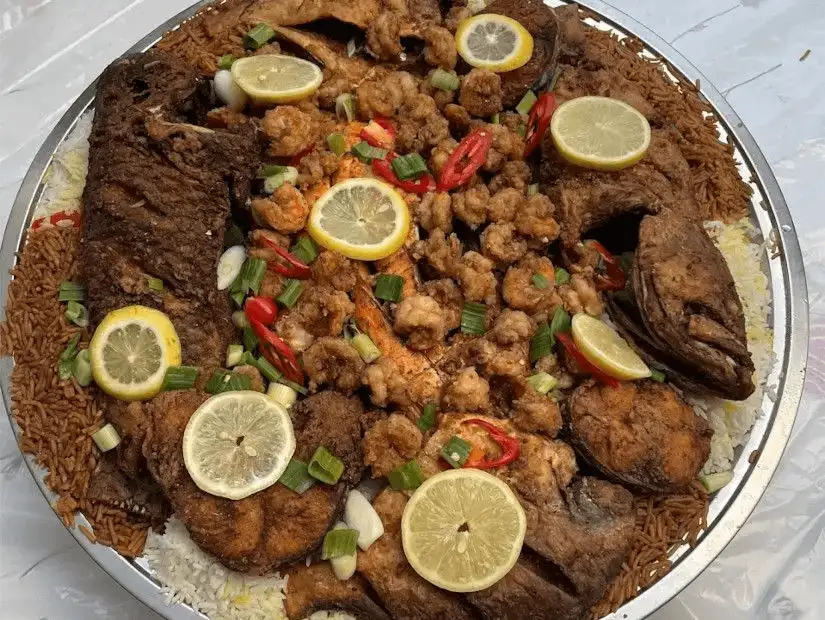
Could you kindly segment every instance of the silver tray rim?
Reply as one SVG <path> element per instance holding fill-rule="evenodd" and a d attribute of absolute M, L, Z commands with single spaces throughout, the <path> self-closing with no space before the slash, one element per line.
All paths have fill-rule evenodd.
<path fill-rule="evenodd" d="M 627 14 L 602 0 L 578 0 L 574 2 L 598 17 L 602 23 L 617 32 L 635 37 L 680 79 L 700 86 L 700 93 L 714 109 L 721 127 L 731 138 L 756 190 L 752 212 L 765 238 L 771 231 L 782 254 L 767 264 L 772 287 L 774 346 L 778 355 L 773 375 L 778 396 L 774 401 L 763 401 L 762 413 L 735 465 L 733 482 L 713 498 L 707 528 L 695 549 L 676 554 L 671 572 L 606 618 L 613 620 L 647 617 L 673 598 L 705 570 L 741 528 L 767 488 L 787 444 L 802 395 L 808 349 L 807 287 L 802 256 L 792 218 L 773 172 L 755 140 L 726 99 L 696 67 L 657 34 Z M 42 190 L 42 181 L 56 147 L 68 136 L 80 115 L 92 106 L 97 80 L 93 81 L 64 113 L 33 159 L 15 198 L 0 248 L 0 297 L 4 314 L 10 278 L 8 274 L 24 244 L 27 230 Z M 206 620 L 206 616 L 181 603 L 169 605 L 160 587 L 143 560 L 128 560 L 113 549 L 92 543 L 75 527 L 67 528 L 88 555 L 122 587 L 167 620 Z M 125 53 L 142 52 L 155 44 L 161 35 L 194 15 L 214 0 L 200 0 L 150 32 Z M 19 442 L 19 430 L 11 414 L 10 390 L 11 358 L 0 359 L 0 390 L 14 432 Z M 47 502 L 52 505 L 55 495 L 45 486 L 43 470 L 26 454 L 26 465 Z M 761 451 L 758 460 L 752 465 L 745 456 L 753 450 Z M 550 0 L 548 5 L 568 4 L 563 0 Z"/>

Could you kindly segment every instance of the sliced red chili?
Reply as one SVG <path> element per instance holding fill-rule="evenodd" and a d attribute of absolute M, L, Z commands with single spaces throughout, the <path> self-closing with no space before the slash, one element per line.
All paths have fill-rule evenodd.
<path fill-rule="evenodd" d="M 438 191 L 448 191 L 467 183 L 473 175 L 485 162 L 492 143 L 493 136 L 489 130 L 479 129 L 472 132 L 463 139 L 449 157 L 441 172 L 438 184 Z"/>
<path fill-rule="evenodd" d="M 395 140 L 397 132 L 393 123 L 388 119 L 381 117 L 375 117 L 360 131 L 360 137 L 369 144 L 374 147 L 392 150 L 395 145 Z"/>
<path fill-rule="evenodd" d="M 591 375 L 597 380 L 611 387 L 618 388 L 620 384 L 618 380 L 608 375 L 598 368 L 585 358 L 572 339 L 571 334 L 557 332 L 555 335 L 556 340 L 562 344 L 567 354 L 573 357 L 581 370 L 586 373 Z"/>
<path fill-rule="evenodd" d="M 506 465 L 518 459 L 520 451 L 519 441 L 515 438 L 508 435 L 501 429 L 493 424 L 481 419 L 467 419 L 462 424 L 471 424 L 479 426 L 487 430 L 490 436 L 500 447 L 502 454 L 498 459 L 488 460 L 482 455 L 480 458 L 475 454 L 475 447 L 463 467 L 485 469 L 490 469 Z"/>
<path fill-rule="evenodd" d="M 255 321 L 259 322 L 265 326 L 272 325 L 277 318 L 278 313 L 276 304 L 272 299 L 264 297 L 251 297 L 246 300 L 244 308 L 246 315 L 250 322 Z"/>
<path fill-rule="evenodd" d="M 372 168 L 377 174 L 390 183 L 408 192 L 418 194 L 423 194 L 436 190 L 436 182 L 432 175 L 426 174 L 415 180 L 402 180 L 398 178 L 391 166 L 391 162 L 398 154 L 390 152 L 384 160 L 373 159 L 372 164 Z"/>
<path fill-rule="evenodd" d="M 525 145 L 524 157 L 526 158 L 532 154 L 540 144 L 550 124 L 553 114 L 557 107 L 557 103 L 555 95 L 549 91 L 540 95 L 531 110 L 529 115 L 525 139 L 526 147 Z"/>
<path fill-rule="evenodd" d="M 626 283 L 626 275 L 621 266 L 619 259 L 613 255 L 599 242 L 595 240 L 587 240 L 585 243 L 597 251 L 601 257 L 604 265 L 603 272 L 597 273 L 595 280 L 597 289 L 603 291 L 617 291 L 624 290 Z"/>
<path fill-rule="evenodd" d="M 285 341 L 259 321 L 250 319 L 250 324 L 259 341 L 259 346 L 264 357 L 289 380 L 299 384 L 303 384 L 304 376 L 295 354 Z"/>
<path fill-rule="evenodd" d="M 269 262 L 269 267 L 274 271 L 286 277 L 303 280 L 312 278 L 312 272 L 309 266 L 304 263 L 292 254 L 265 236 L 262 236 L 264 243 L 273 251 L 281 257 L 286 264 L 278 262 Z"/>

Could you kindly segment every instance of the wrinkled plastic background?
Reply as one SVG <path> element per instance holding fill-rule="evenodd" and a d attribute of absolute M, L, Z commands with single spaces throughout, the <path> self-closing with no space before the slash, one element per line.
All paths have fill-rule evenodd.
<path fill-rule="evenodd" d="M 794 217 L 806 263 L 810 303 L 812 344 L 805 393 L 789 447 L 776 475 L 752 517 L 719 559 L 690 587 L 653 617 L 659 620 L 825 619 L 825 424 L 825 205 L 823 201 L 825 169 L 825 11 L 822 0 L 613 0 L 613 5 L 650 27 L 685 55 L 724 93 L 757 140 L 775 172 Z M 19 184 L 41 142 L 69 105 L 106 65 L 152 29 L 187 6 L 188 0 L 0 0 L 0 222 L 4 226 Z M 17 449 L 5 414 L 0 415 L 0 620 L 89 620 L 93 619 L 156 620 L 156 616 L 97 567 L 61 525 L 36 488 Z"/>

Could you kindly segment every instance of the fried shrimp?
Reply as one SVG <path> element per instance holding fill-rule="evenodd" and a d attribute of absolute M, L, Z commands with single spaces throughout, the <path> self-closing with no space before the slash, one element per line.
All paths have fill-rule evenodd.
<path fill-rule="evenodd" d="M 261 221 L 275 230 L 282 233 L 295 233 L 301 231 L 305 226 L 310 209 L 302 193 L 294 186 L 290 184 L 285 184 L 280 187 L 268 198 L 257 198 L 252 200 L 251 207 L 254 215 Z"/>

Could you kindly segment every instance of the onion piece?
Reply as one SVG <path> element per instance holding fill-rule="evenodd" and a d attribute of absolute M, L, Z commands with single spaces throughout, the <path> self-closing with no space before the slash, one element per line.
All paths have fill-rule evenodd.
<path fill-rule="evenodd" d="M 117 431 L 112 424 L 108 423 L 92 435 L 93 440 L 101 452 L 107 452 L 118 446 L 121 441 L 121 439 Z"/>
<path fill-rule="evenodd" d="M 221 101 L 234 111 L 239 112 L 243 110 L 248 100 L 248 95 L 238 86 L 229 70 L 221 70 L 216 73 L 214 80 L 214 85 L 215 93 Z"/>
<path fill-rule="evenodd" d="M 359 533 L 357 542 L 360 549 L 365 551 L 379 538 L 384 534 L 384 527 L 380 517 L 371 504 L 362 493 L 357 490 L 353 490 L 349 492 L 345 506 L 344 519 L 347 525 Z"/>
<path fill-rule="evenodd" d="M 239 245 L 228 248 L 221 256 L 218 263 L 217 272 L 217 286 L 218 290 L 227 290 L 235 280 L 239 274 L 246 258 L 246 250 L 244 246 Z"/>
<path fill-rule="evenodd" d="M 338 579 L 343 581 L 351 578 L 355 573 L 357 562 L 357 552 L 356 554 L 341 556 L 333 558 L 329 560 L 334 573 Z M 347 529 L 347 525 L 342 522 L 337 522 L 333 529 Z"/>

